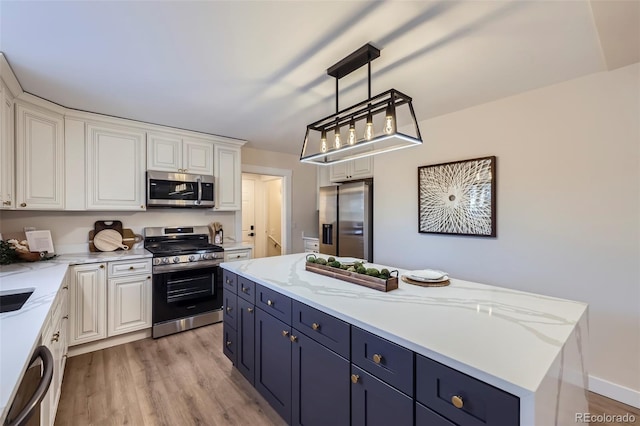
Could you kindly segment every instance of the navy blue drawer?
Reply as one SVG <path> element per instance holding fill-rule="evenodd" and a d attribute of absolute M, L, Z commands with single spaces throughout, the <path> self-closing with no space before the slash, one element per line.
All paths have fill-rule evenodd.
<path fill-rule="evenodd" d="M 416 357 L 416 397 L 417 401 L 440 414 L 455 423 L 471 426 L 478 426 L 493 425 L 498 426 L 519 424 L 519 398 L 483 382 L 420 355 Z"/>
<path fill-rule="evenodd" d="M 238 313 L 237 302 L 237 296 L 232 293 L 223 293 L 223 319 L 225 323 L 230 325 L 235 329 L 237 329 L 237 317 Z"/>
<path fill-rule="evenodd" d="M 238 281 L 237 290 L 237 294 L 244 299 L 252 304 L 256 303 L 255 302 L 255 288 L 256 284 L 252 281 L 241 276 L 236 277 Z"/>
<path fill-rule="evenodd" d="M 368 372 L 400 390 L 409 396 L 413 396 L 414 370 L 414 353 L 407 349 L 356 327 L 352 327 L 352 362 Z"/>
<path fill-rule="evenodd" d="M 316 309 L 294 300 L 293 307 L 292 326 L 314 340 L 337 353 L 343 357 L 349 360 L 350 344 L 350 325 L 343 321 Z"/>
<path fill-rule="evenodd" d="M 256 285 L 256 296 L 255 305 L 259 307 L 264 311 L 287 324 L 287 325 L 291 325 L 291 318 L 292 306 L 291 299 L 288 297 L 261 285 Z"/>
<path fill-rule="evenodd" d="M 428 408 L 417 402 L 416 401 L 415 408 L 415 421 L 416 419 L 415 426 L 458 426 Z"/>
<path fill-rule="evenodd" d="M 237 360 L 237 333 L 235 329 L 225 322 L 223 326 L 223 352 L 226 357 L 236 366 Z"/>
<path fill-rule="evenodd" d="M 236 286 L 237 278 L 236 274 L 235 274 L 224 269 L 223 270 L 223 288 L 225 292 L 230 292 L 234 294 L 236 294 Z"/>

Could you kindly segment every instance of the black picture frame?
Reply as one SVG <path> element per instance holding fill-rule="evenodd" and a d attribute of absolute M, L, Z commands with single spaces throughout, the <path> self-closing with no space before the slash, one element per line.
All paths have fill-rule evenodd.
<path fill-rule="evenodd" d="M 422 166 L 418 167 L 418 228 L 419 233 L 491 237 L 496 237 L 496 156 L 488 156 L 466 160 Z"/>

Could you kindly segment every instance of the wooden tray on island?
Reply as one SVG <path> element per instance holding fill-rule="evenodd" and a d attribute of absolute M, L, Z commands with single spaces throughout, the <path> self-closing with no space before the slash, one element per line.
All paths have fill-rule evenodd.
<path fill-rule="evenodd" d="M 354 272 L 350 272 L 346 270 L 324 265 L 314 263 L 306 262 L 305 267 L 306 270 L 312 272 L 349 282 L 384 292 L 390 291 L 398 288 L 398 277 L 391 277 L 387 280 Z"/>

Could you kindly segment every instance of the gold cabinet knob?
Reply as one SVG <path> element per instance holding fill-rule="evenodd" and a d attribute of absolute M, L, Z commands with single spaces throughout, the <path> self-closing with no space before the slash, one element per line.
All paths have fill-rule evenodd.
<path fill-rule="evenodd" d="M 320 325 L 319 324 L 314 322 L 312 325 L 312 329 L 317 331 L 318 330 L 320 329 Z"/>
<path fill-rule="evenodd" d="M 132 265 L 131 267 L 130 265 L 129 270 L 134 270 L 135 269 Z"/>
<path fill-rule="evenodd" d="M 143 209 L 144 209 L 144 205 L 141 205 L 140 208 Z"/>
<path fill-rule="evenodd" d="M 254 309 L 255 308 L 248 307 L 247 310 L 249 313 L 253 313 Z"/>
<path fill-rule="evenodd" d="M 379 364 L 382 362 L 383 358 L 383 356 L 378 354 L 374 354 L 372 358 L 374 362 L 374 363 Z"/>
<path fill-rule="evenodd" d="M 351 382 L 355 384 L 359 382 L 360 376 L 356 374 L 352 374 L 351 377 Z"/>
<path fill-rule="evenodd" d="M 226 345 L 227 347 L 231 346 L 232 342 L 228 340 L 226 341 Z"/>
<path fill-rule="evenodd" d="M 20 207 L 26 207 L 27 205 L 27 204 L 23 202 L 23 203 L 20 204 Z"/>
<path fill-rule="evenodd" d="M 453 397 L 452 395 L 451 401 L 454 406 L 459 409 L 463 408 L 464 402 L 461 396 L 455 395 Z"/>
<path fill-rule="evenodd" d="M 289 335 L 289 331 L 285 330 L 282 331 L 282 336 L 287 337 Z"/>
<path fill-rule="evenodd" d="M 274 302 L 270 300 L 268 300 L 267 303 L 268 306 L 273 306 L 274 304 Z"/>
<path fill-rule="evenodd" d="M 151 279 L 151 276 L 147 276 L 147 279 Z"/>
<path fill-rule="evenodd" d="M 100 269 L 104 269 L 106 267 L 102 264 L 98 267 L 100 267 Z"/>
<path fill-rule="evenodd" d="M 291 335 L 290 337 L 290 341 L 292 342 L 296 342 L 298 340 L 297 336 Z"/>

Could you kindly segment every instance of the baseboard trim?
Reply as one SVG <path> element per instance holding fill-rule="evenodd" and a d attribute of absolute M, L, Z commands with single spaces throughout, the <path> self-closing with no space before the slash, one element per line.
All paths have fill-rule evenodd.
<path fill-rule="evenodd" d="M 83 354 L 119 345 L 151 337 L 151 328 L 116 336 L 109 338 L 74 346 L 69 347 L 68 353 L 68 357 L 72 357 Z"/>
<path fill-rule="evenodd" d="M 597 377 L 589 374 L 589 390 L 596 393 L 634 407 L 640 409 L 640 391 L 635 390 Z"/>

